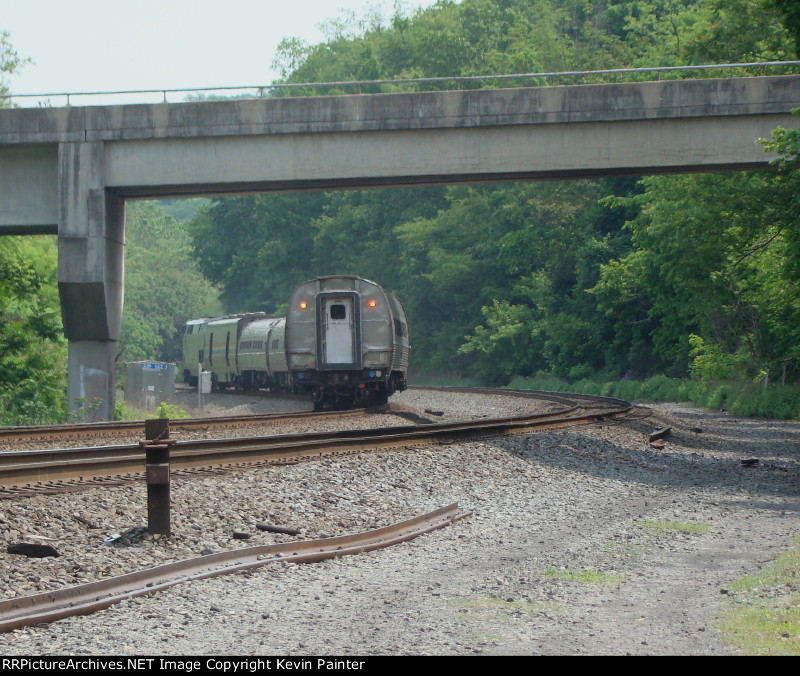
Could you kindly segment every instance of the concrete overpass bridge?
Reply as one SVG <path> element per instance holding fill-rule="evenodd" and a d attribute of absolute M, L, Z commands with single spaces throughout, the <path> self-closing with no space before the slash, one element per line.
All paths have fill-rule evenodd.
<path fill-rule="evenodd" d="M 114 362 L 120 330 L 124 280 L 124 201 L 130 199 L 293 190 L 312 190 L 753 169 L 767 167 L 770 158 L 755 140 L 769 136 L 773 128 L 800 126 L 789 110 L 800 107 L 800 75 L 415 93 L 190 102 L 186 103 L 0 110 L 0 234 L 58 233 L 58 277 L 65 333 L 69 343 L 68 392 L 72 410 L 77 399 L 99 399 L 98 419 L 111 418 L 114 400 Z"/>

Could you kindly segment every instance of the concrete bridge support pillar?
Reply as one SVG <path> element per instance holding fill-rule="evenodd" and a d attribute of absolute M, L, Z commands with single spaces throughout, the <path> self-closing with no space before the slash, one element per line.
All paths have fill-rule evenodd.
<path fill-rule="evenodd" d="M 124 202 L 104 187 L 103 142 L 89 143 L 62 143 L 59 147 L 59 194 L 58 279 L 64 329 L 68 342 L 68 407 L 80 420 L 93 421 L 113 419 L 115 396 L 115 361 L 120 330 L 124 287 Z"/>

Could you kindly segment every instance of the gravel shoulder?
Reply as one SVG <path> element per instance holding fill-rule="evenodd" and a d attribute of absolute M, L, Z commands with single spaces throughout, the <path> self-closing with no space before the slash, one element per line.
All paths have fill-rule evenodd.
<path fill-rule="evenodd" d="M 388 549 L 310 565 L 270 564 L 251 572 L 181 585 L 170 590 L 119 604 L 99 613 L 0 635 L 2 655 L 103 654 L 194 655 L 516 655 L 549 654 L 723 655 L 734 652 L 716 628 L 718 616 L 735 602 L 726 585 L 764 565 L 773 555 L 790 547 L 800 531 L 800 424 L 742 419 L 673 406 L 652 406 L 625 421 L 464 443 L 412 448 L 173 482 L 173 538 L 130 538 L 130 544 L 103 544 L 103 537 L 147 523 L 143 487 L 133 485 L 0 502 L 0 534 L 5 545 L 22 539 L 52 543 L 64 554 L 57 559 L 28 559 L 1 551 L 4 599 L 178 559 L 242 546 L 232 532 L 251 532 L 248 545 L 290 540 L 290 536 L 261 533 L 253 527 L 259 521 L 301 528 L 303 538 L 360 531 L 409 518 L 454 501 L 474 513 L 453 526 Z M 501 414 L 521 400 L 411 391 L 392 400 L 423 416 L 425 409 L 475 416 Z M 674 430 L 659 449 L 646 442 L 651 429 L 668 425 Z M 698 523 L 698 533 L 675 528 Z"/>

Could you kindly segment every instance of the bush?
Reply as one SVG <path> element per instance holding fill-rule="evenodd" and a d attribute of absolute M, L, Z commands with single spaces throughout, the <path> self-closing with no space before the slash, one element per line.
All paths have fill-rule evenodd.
<path fill-rule="evenodd" d="M 564 392 L 572 392 L 613 397 L 633 401 L 688 402 L 695 405 L 715 410 L 726 410 L 736 415 L 779 419 L 800 419 L 800 388 L 795 386 L 770 385 L 766 389 L 760 384 L 749 382 L 730 382 L 682 380 L 659 375 L 643 381 L 626 380 L 599 382 L 587 379 L 578 380 L 571 384 L 563 380 L 551 377 L 537 378 L 516 378 L 509 384 L 509 388 Z"/>
<path fill-rule="evenodd" d="M 157 406 L 155 414 L 159 418 L 182 419 L 190 418 L 191 417 L 188 412 L 174 404 L 167 402 L 162 402 Z"/>

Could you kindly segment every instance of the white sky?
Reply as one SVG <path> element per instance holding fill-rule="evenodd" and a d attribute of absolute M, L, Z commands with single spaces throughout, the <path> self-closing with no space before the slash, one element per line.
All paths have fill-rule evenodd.
<path fill-rule="evenodd" d="M 279 76 L 271 69 L 280 40 L 286 37 L 298 37 L 312 45 L 325 39 L 319 25 L 341 16 L 341 10 L 350 10 L 362 18 L 369 7 L 380 8 L 387 19 L 393 14 L 393 0 L 0 0 L 0 31 L 10 32 L 10 41 L 20 57 L 29 57 L 33 61 L 6 80 L 14 94 L 228 86 L 268 84 Z M 402 0 L 407 11 L 435 4 L 435 0 Z"/>

